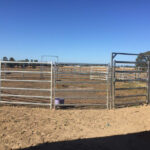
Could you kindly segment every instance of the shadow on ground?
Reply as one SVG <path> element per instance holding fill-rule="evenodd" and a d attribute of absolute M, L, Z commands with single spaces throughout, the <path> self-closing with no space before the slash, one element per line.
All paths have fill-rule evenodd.
<path fill-rule="evenodd" d="M 84 150 L 149 150 L 150 148 L 150 131 L 146 131 L 148 132 L 133 133 L 135 134 L 120 135 L 107 137 L 95 138 L 83 139 L 68 141 L 56 142 L 50 143 L 46 143 L 40 144 L 35 146 L 22 149 L 23 150 L 81 150 L 79 149 Z"/>

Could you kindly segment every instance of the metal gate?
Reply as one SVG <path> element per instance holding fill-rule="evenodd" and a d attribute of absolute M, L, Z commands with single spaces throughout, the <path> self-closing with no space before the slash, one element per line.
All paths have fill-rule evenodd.
<path fill-rule="evenodd" d="M 11 104 L 19 104 L 46 105 L 51 107 L 49 108 L 52 108 L 53 92 L 52 80 L 53 76 L 52 71 L 53 73 L 53 66 L 52 62 L 28 62 L 8 61 L 0 61 L 0 103 Z"/>
<path fill-rule="evenodd" d="M 109 108 L 109 89 L 110 85 L 109 78 L 109 68 L 108 64 L 101 64 L 71 63 L 57 63 L 55 68 L 55 78 L 55 99 L 59 98 L 64 100 L 63 101 L 62 103 L 55 103 L 55 107 L 60 106 L 69 106 L 73 107 L 77 106 L 81 106 L 85 107 L 90 106 L 101 106 L 105 108 Z"/>
<path fill-rule="evenodd" d="M 150 102 L 149 101 L 149 64 L 148 67 L 137 67 L 136 63 L 138 62 L 134 61 L 126 61 L 114 60 L 115 56 L 118 55 L 125 55 L 138 56 L 138 54 L 122 53 L 113 53 L 112 56 L 112 83 L 111 94 L 112 98 L 111 100 L 111 104 L 113 108 L 122 106 L 137 105 Z"/>

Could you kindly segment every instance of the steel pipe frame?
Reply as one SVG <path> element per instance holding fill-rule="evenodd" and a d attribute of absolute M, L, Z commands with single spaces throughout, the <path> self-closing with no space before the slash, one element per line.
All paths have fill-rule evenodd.
<path fill-rule="evenodd" d="M 108 97 L 106 96 L 103 96 L 99 97 L 62 97 L 65 99 L 100 99 L 98 100 L 106 99 Z M 57 98 L 57 97 L 56 96 L 56 98 Z"/>
<path fill-rule="evenodd" d="M 42 98 L 49 99 L 49 96 L 36 96 L 26 95 L 22 95 L 8 94 L 1 94 L 1 97 L 18 97 L 31 98 Z"/>
<path fill-rule="evenodd" d="M 7 61 L 0 61 L 0 104 L 1 103 L 18 104 L 25 104 L 42 105 L 48 105 L 52 108 L 52 91 L 53 93 L 52 87 L 53 89 L 52 84 L 52 76 L 53 66 L 52 62 L 23 62 Z M 20 63 L 23 64 L 50 64 L 51 70 L 51 72 L 43 72 L 46 73 L 51 73 L 50 80 L 51 81 L 47 80 L 17 80 L 5 79 L 1 79 L 1 73 L 4 72 L 13 72 L 22 73 L 20 72 L 27 73 L 40 73 L 42 72 L 26 71 L 5 71 L 7 70 L 3 71 L 1 69 L 2 69 L 1 67 L 2 63 L 9 64 L 9 63 L 20 64 Z M 50 82 L 50 87 L 52 88 L 48 89 L 44 89 L 28 88 L 23 88 L 7 87 L 2 87 L 1 84 L 2 81 L 9 81 L 20 82 L 18 81 L 23 82 Z M 36 96 L 26 95 L 22 95 L 6 94 L 1 94 L 1 89 L 14 90 L 30 90 L 45 91 L 49 91 L 51 96 Z M 47 104 L 41 103 L 36 103 L 22 102 L 18 102 L 2 101 L 1 98 L 4 97 L 13 97 L 11 96 L 15 97 L 19 97 L 34 98 L 43 98 L 50 99 L 49 105 L 48 103 Z"/>
<path fill-rule="evenodd" d="M 49 89 L 44 89 L 30 88 L 24 88 L 10 87 L 0 87 L 0 89 L 9 90 L 26 90 L 39 91 L 49 91 Z"/>
<path fill-rule="evenodd" d="M 3 72 L 7 73 L 5 72 L 14 73 L 27 73 L 40 74 L 42 73 L 47 74 L 51 74 L 51 72 L 47 72 L 37 71 L 16 71 L 4 70 L 6 71 L 0 71 Z"/>
<path fill-rule="evenodd" d="M 140 95 L 136 94 L 138 95 L 131 95 L 119 96 L 115 96 L 115 98 L 121 98 L 134 97 L 138 97 L 141 96 L 139 97 L 148 96 L 144 94 L 143 95 L 141 94 L 142 95 L 138 94 Z"/>
<path fill-rule="evenodd" d="M 51 66 L 51 62 L 29 62 L 15 61 L 1 61 L 1 63 L 12 64 L 10 63 L 19 64 L 50 64 Z"/>
<path fill-rule="evenodd" d="M 15 104 L 28 105 L 37 105 L 46 106 L 50 106 L 52 104 L 46 103 L 35 103 L 27 102 L 23 102 L 13 101 L 15 102 L 11 101 L 12 102 L 8 101 L 0 101 L 0 103 L 7 104 Z"/>
<path fill-rule="evenodd" d="M 147 101 L 147 103 L 150 103 L 150 96 L 149 96 L 150 94 L 149 93 L 150 93 L 150 71 L 149 71 L 150 69 L 149 68 L 150 68 L 149 66 L 150 66 L 149 64 L 148 69 L 149 69 L 148 71 L 148 80 L 141 80 L 141 81 L 147 82 L 147 100 L 146 101 Z M 134 56 L 138 56 L 139 54 L 133 54 L 133 53 L 114 53 L 114 52 L 111 54 L 111 70 L 113 70 L 112 68 L 114 68 L 113 62 L 114 62 L 114 59 L 117 55 L 134 55 Z M 113 87 L 115 87 L 113 84 L 115 83 L 113 83 L 114 82 L 114 78 L 113 78 L 113 71 L 111 71 L 112 73 L 111 73 L 111 100 L 110 101 L 114 101 L 115 100 L 115 96 L 113 96 Z M 132 64 L 132 63 L 135 64 L 136 62 L 130 62 L 130 61 L 115 61 L 115 63 L 129 63 Z M 126 80 L 126 81 L 139 81 L 139 80 Z M 121 82 L 121 80 L 115 80 L 115 81 Z M 150 57 L 148 55 L 145 55 L 145 57 Z M 114 107 L 113 108 L 115 108 L 115 103 L 114 103 Z M 114 97 L 113 99 L 114 99 L 114 100 L 112 100 L 112 97 Z M 148 64 L 150 63 L 148 62 Z M 123 82 L 125 82 L 125 80 Z M 114 89 L 115 90 L 115 88 Z"/>
<path fill-rule="evenodd" d="M 110 104 L 111 102 L 110 110 L 112 107 L 115 108 L 115 101 L 114 103 L 115 99 L 114 93 L 115 91 L 113 90 L 115 90 L 114 86 L 115 87 L 114 83 L 115 85 L 114 80 L 114 78 L 115 74 L 113 70 L 114 70 L 114 58 L 118 55 L 132 55 L 137 56 L 140 54 L 128 53 L 120 53 L 112 52 L 111 57 L 111 88 L 110 92 L 111 90 L 110 95 Z"/>
<path fill-rule="evenodd" d="M 106 106 L 107 108 L 106 104 L 57 104 L 56 107 L 59 106 Z"/>
<path fill-rule="evenodd" d="M 0 79 L 0 81 L 4 81 L 15 82 L 40 82 L 38 83 L 43 82 L 47 82 L 45 83 L 50 82 L 52 81 L 47 80 L 21 80 L 7 79 Z"/>

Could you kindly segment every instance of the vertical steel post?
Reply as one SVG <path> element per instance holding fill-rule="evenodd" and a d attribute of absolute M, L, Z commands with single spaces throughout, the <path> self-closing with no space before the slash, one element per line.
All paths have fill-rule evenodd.
<path fill-rule="evenodd" d="M 55 99 L 56 85 L 56 77 L 58 80 L 58 72 L 57 73 L 57 78 L 56 75 L 56 71 L 58 71 L 57 69 L 58 66 L 55 66 L 60 64 L 57 63 L 56 65 L 56 61 L 55 64 L 53 72 L 53 86 L 54 90 L 53 88 L 54 93 L 53 96 L 54 102 L 53 100 L 54 108 L 55 110 L 56 108 L 55 103 Z"/>
<path fill-rule="evenodd" d="M 111 73 L 110 82 L 110 91 L 111 89 L 110 94 L 110 109 L 112 109 L 112 99 L 113 91 L 112 93 L 113 87 L 112 89 L 113 83 L 113 78 L 112 80 L 113 74 L 113 52 L 111 55 L 111 64 L 110 69 Z"/>
<path fill-rule="evenodd" d="M 110 82 L 111 82 L 110 87 L 111 92 L 110 93 L 111 97 L 110 95 L 111 102 L 110 109 L 112 108 L 113 98 L 113 73 L 114 65 L 113 67 L 114 63 L 113 65 L 114 61 L 114 58 L 118 55 L 116 53 L 112 53 L 111 56 L 111 68 L 110 69 L 111 73 L 111 77 Z"/>
<path fill-rule="evenodd" d="M 50 109 L 52 109 L 53 97 L 53 63 L 51 61 L 50 65 L 51 63 L 51 76 L 50 81 L 51 79 L 50 86 Z"/>
<path fill-rule="evenodd" d="M 113 103 L 112 101 L 113 105 L 112 103 L 114 109 L 115 107 L 115 81 L 116 83 L 115 79 L 116 81 L 115 77 L 116 79 L 115 74 L 116 61 L 114 61 L 113 70 L 113 80 L 112 78 L 113 82 L 112 80 L 113 84 Z"/>
<path fill-rule="evenodd" d="M 150 102 L 150 61 L 148 61 L 148 65 L 147 78 L 148 78 L 147 81 L 147 98 L 146 103 L 149 104 Z"/>
<path fill-rule="evenodd" d="M 106 80 L 107 82 L 107 109 L 109 109 L 109 65 L 108 63 L 107 72 Z"/>
<path fill-rule="evenodd" d="M 2 64 L 1 66 L 2 62 L 0 60 L 0 102 L 1 100 L 1 80 L 2 76 L 1 74 Z"/>

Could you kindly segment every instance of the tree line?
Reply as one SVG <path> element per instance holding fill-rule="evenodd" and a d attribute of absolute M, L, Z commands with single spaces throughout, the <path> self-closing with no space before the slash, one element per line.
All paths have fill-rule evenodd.
<path fill-rule="evenodd" d="M 11 68 L 17 67 L 26 68 L 26 67 L 31 66 L 33 68 L 35 68 L 40 65 L 38 64 L 30 63 L 32 64 L 24 63 L 7 63 L 7 66 Z M 5 61 L 11 61 L 18 62 L 14 59 L 16 58 L 10 57 L 11 58 L 7 58 L 5 55 L 2 60 Z M 38 62 L 38 60 L 30 59 L 31 60 L 27 59 L 23 59 L 25 60 L 19 60 L 19 62 Z"/>

